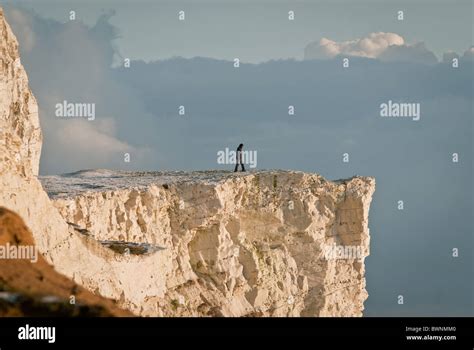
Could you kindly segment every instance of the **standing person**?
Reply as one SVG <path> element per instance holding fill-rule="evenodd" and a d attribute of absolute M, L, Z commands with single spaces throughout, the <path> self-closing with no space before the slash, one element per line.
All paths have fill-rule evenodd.
<path fill-rule="evenodd" d="M 242 143 L 238 146 L 237 150 L 236 159 L 236 163 L 234 171 L 235 173 L 236 171 L 237 173 L 239 164 L 240 164 L 243 172 L 245 172 L 245 168 L 242 159 L 242 150 L 244 145 Z"/>

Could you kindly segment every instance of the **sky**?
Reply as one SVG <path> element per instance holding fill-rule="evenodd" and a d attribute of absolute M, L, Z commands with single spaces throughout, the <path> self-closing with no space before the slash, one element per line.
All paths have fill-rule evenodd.
<path fill-rule="evenodd" d="M 387 0 L 351 1 L 284 1 L 240 0 L 206 1 L 92 0 L 18 0 L 9 3 L 20 4 L 25 8 L 33 10 L 40 16 L 63 22 L 69 21 L 69 11 L 75 10 L 79 20 L 93 26 L 102 12 L 116 11 L 110 22 L 119 29 L 120 37 L 115 41 L 123 56 L 136 60 L 152 61 L 177 56 L 190 58 L 196 56 L 230 59 L 237 57 L 246 62 L 257 63 L 279 58 L 303 58 L 303 49 L 310 42 L 326 37 L 339 41 L 349 40 L 380 31 L 397 33 L 410 42 L 424 42 L 440 58 L 443 53 L 451 50 L 459 53 L 472 44 L 472 8 L 469 0 L 392 1 Z M 176 21 L 179 10 L 184 10 L 187 18 L 184 22 Z M 289 22 L 286 17 L 289 10 L 295 11 L 295 21 Z M 398 10 L 404 11 L 404 22 L 396 20 Z"/>
<path fill-rule="evenodd" d="M 229 165 L 217 164 L 217 152 L 244 142 L 246 149 L 258 151 L 258 169 L 279 168 L 316 172 L 332 180 L 360 175 L 376 177 L 377 187 L 370 213 L 371 255 L 366 259 L 368 299 L 365 314 L 369 316 L 473 316 L 473 255 L 471 251 L 473 231 L 472 142 L 473 93 L 472 2 L 394 1 L 306 2 L 227 1 L 215 2 L 169 2 L 81 1 L 10 1 L 5 15 L 19 40 L 22 59 L 38 102 L 44 138 L 40 174 L 56 174 L 94 168 L 134 170 L 182 170 L 229 169 Z M 95 120 L 57 118 L 56 105 L 64 101 L 95 104 Z M 387 102 L 420 104 L 420 118 L 382 118 L 379 106 Z M 187 20 L 178 22 L 177 13 L 184 8 Z M 295 10 L 295 21 L 288 21 L 288 9 Z M 76 21 L 68 20 L 70 10 L 76 11 Z M 399 9 L 404 11 L 404 21 L 396 20 Z M 404 305 L 397 304 L 397 296 L 404 295 Z M 288 106 L 294 106 L 295 115 L 288 115 Z M 452 257 L 453 248 L 459 248 L 459 257 Z M 124 162 L 124 153 L 130 154 L 131 162 Z M 404 202 L 404 210 L 397 210 L 399 200 Z M 130 67 L 124 67 L 124 58 L 130 58 Z M 179 115 L 179 106 L 185 106 L 185 115 Z M 348 153 L 350 162 L 343 162 L 343 154 Z M 459 162 L 453 162 L 453 152 L 459 155 Z M 240 58 L 240 66 L 236 69 L 234 59 Z M 458 67 L 453 67 L 453 58 L 458 59 Z"/>

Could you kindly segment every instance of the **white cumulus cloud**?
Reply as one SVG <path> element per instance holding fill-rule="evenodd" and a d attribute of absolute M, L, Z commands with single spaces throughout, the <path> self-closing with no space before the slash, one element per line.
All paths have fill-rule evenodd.
<path fill-rule="evenodd" d="M 358 57 L 375 58 L 385 61 L 405 61 L 427 63 L 437 63 L 436 56 L 421 43 L 408 44 L 403 37 L 395 33 L 380 32 L 372 33 L 365 37 L 347 41 L 342 41 L 338 42 L 327 38 L 323 38 L 317 42 L 310 43 L 305 49 L 305 59 L 317 59 L 332 58 L 339 55 L 354 56 Z"/>
<path fill-rule="evenodd" d="M 394 45 L 398 46 L 406 44 L 404 40 L 400 35 L 393 33 L 378 32 L 376 33 L 370 33 L 367 37 L 348 41 L 337 42 L 323 37 L 319 42 L 315 42 L 308 45 L 305 50 L 305 59 L 332 57 L 343 54 L 351 56 L 355 56 L 372 58 L 376 58 L 390 46 Z"/>

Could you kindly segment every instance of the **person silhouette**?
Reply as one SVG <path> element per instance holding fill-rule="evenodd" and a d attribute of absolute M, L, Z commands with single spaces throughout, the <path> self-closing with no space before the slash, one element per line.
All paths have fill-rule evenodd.
<path fill-rule="evenodd" d="M 239 164 L 241 165 L 242 171 L 243 172 L 245 172 L 245 168 L 242 159 L 242 150 L 244 145 L 242 143 L 238 146 L 236 154 L 236 163 L 234 171 L 235 173 L 236 171 L 237 173 Z"/>

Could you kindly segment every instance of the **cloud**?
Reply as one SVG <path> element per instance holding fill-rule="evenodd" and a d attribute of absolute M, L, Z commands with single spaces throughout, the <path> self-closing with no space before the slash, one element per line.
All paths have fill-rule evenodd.
<path fill-rule="evenodd" d="M 118 86 L 111 75 L 114 59 L 118 54 L 113 41 L 118 37 L 118 30 L 109 23 L 113 11 L 100 15 L 95 25 L 90 27 L 77 20 L 64 23 L 42 18 L 27 10 L 20 8 L 6 7 L 7 18 L 18 37 L 23 63 L 27 71 L 32 89 L 38 101 L 40 109 L 40 119 L 44 135 L 43 150 L 40 168 L 41 173 L 58 173 L 81 169 L 107 166 L 117 168 L 133 169 L 145 167 L 144 159 L 147 149 L 137 132 L 132 130 L 127 132 L 117 126 L 118 121 L 126 119 L 137 114 L 144 115 L 142 102 L 133 98 L 133 94 L 127 86 Z M 69 119 L 61 120 L 55 116 L 55 105 L 66 100 L 67 102 L 96 104 L 96 120 L 90 121 Z M 130 165 L 123 162 L 123 153 L 131 153 L 133 161 Z"/>
<path fill-rule="evenodd" d="M 410 45 L 401 45 L 397 46 L 393 45 L 386 48 L 378 57 L 380 60 L 390 62 L 408 62 L 430 64 L 436 64 L 438 61 L 434 53 L 427 49 L 424 43 L 421 42 Z"/>
<path fill-rule="evenodd" d="M 474 46 L 471 46 L 470 48 L 465 51 L 462 57 L 464 60 L 473 61 L 474 61 Z"/>
<path fill-rule="evenodd" d="M 444 53 L 443 55 L 442 62 L 451 64 L 455 58 L 459 60 L 460 61 L 474 62 L 474 46 L 470 46 L 463 54 L 459 54 L 453 51 L 449 51 Z"/>
<path fill-rule="evenodd" d="M 341 55 L 371 58 L 377 58 L 384 61 L 414 62 L 427 63 L 437 63 L 436 56 L 425 47 L 424 43 L 407 44 L 402 36 L 395 33 L 375 32 L 377 33 L 370 33 L 367 37 L 348 41 L 337 42 L 323 37 L 319 42 L 313 42 L 306 46 L 304 55 L 305 59 L 317 59 L 332 58 L 336 56 Z"/>
<path fill-rule="evenodd" d="M 442 62 L 445 63 L 451 63 L 455 58 L 459 59 L 460 58 L 458 54 L 456 52 L 452 51 L 447 51 L 449 52 L 445 52 L 442 57 Z"/>
<path fill-rule="evenodd" d="M 342 54 L 351 56 L 355 56 L 373 58 L 377 57 L 390 46 L 395 45 L 397 46 L 404 45 L 404 40 L 399 34 L 379 32 L 369 34 L 368 37 L 349 41 L 337 42 L 323 37 L 318 43 L 310 43 L 305 49 L 305 59 L 320 58 L 330 58 Z"/>
<path fill-rule="evenodd" d="M 95 127 L 91 122 L 83 120 L 73 120 L 69 121 L 63 121 L 64 125 L 60 128 L 58 128 L 58 139 L 64 145 L 74 154 L 88 154 L 89 157 L 93 157 L 101 160 L 102 156 L 115 157 L 126 152 L 134 153 L 136 149 L 125 142 L 121 141 L 105 132 L 102 131 Z"/>
<path fill-rule="evenodd" d="M 31 15 L 16 9 L 12 9 L 9 13 L 9 19 L 10 23 L 15 25 L 15 34 L 18 40 L 21 43 L 23 52 L 28 52 L 32 50 L 35 44 L 35 34 L 33 30 L 33 19 Z"/>

